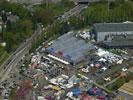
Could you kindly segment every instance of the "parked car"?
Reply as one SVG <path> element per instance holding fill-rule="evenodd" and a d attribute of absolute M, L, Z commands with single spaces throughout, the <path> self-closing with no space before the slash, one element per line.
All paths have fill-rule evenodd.
<path fill-rule="evenodd" d="M 123 69 L 122 67 L 122 71 L 125 72 L 128 70 L 125 66 Z"/>
<path fill-rule="evenodd" d="M 100 68 L 104 71 L 106 71 L 108 69 L 105 67 Z"/>

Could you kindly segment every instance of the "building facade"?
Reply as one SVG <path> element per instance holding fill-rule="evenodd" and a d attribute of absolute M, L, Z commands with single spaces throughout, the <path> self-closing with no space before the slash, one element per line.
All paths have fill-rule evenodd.
<path fill-rule="evenodd" d="M 119 36 L 117 35 L 123 36 L 121 35 L 125 36 L 129 35 L 133 35 L 133 23 L 97 23 L 99 24 L 94 24 L 93 28 L 94 32 L 93 31 L 95 39 L 97 42 L 101 42 L 109 40 L 112 40 L 113 35 L 114 36 Z"/>

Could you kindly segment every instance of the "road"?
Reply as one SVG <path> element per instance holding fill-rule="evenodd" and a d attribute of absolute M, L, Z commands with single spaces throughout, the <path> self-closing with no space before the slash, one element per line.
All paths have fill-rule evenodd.
<path fill-rule="evenodd" d="M 111 84 L 115 82 L 120 78 L 122 77 L 120 76 L 107 83 L 102 86 L 106 87 Z"/>
<path fill-rule="evenodd" d="M 60 20 L 62 22 L 67 21 L 71 16 L 75 16 L 79 14 L 80 14 L 80 12 L 86 8 L 87 8 L 88 4 L 80 4 L 76 6 L 64 14 L 60 17 L 57 19 Z"/>
<path fill-rule="evenodd" d="M 28 48 L 28 46 L 26 46 L 26 47 L 19 51 L 11 61 L 7 66 L 6 69 L 6 74 L 4 69 L 3 71 L 2 69 L 1 73 L 2 75 L 1 82 L 5 80 L 7 77 L 9 72 L 10 73 L 12 71 L 13 67 L 17 65 L 17 62 L 19 62 L 21 58 L 20 57 L 22 57 L 22 55 L 28 53 L 26 52 Z M 19 57 L 17 56 L 21 56 Z"/>
<path fill-rule="evenodd" d="M 38 24 L 38 27 L 34 34 L 33 34 L 31 38 L 27 39 L 24 43 L 22 43 L 18 49 L 11 55 L 10 59 L 7 59 L 9 60 L 5 63 L 3 63 L 5 64 L 1 66 L 1 70 L 0 75 L 1 79 L 0 82 L 2 82 L 6 79 L 8 75 L 13 69 L 21 59 L 24 55 L 28 53 L 31 47 L 31 45 L 35 38 L 40 34 L 41 34 L 42 31 L 40 26 Z"/>
<path fill-rule="evenodd" d="M 38 25 L 37 29 L 31 37 L 32 38 L 27 39 L 24 43 L 22 43 L 19 47 L 5 62 L 1 67 L 0 65 L 0 71 L 1 69 L 0 74 L 0 82 L 2 82 L 7 78 L 9 73 L 14 69 L 16 65 L 21 59 L 24 55 L 28 53 L 30 49 L 32 44 L 36 38 L 37 37 L 40 35 L 41 35 L 42 31 L 41 25 Z M 61 22 L 67 21 L 69 17 L 73 16 L 80 13 L 83 9 L 84 9 L 89 5 L 78 5 L 76 6 L 68 11 L 68 12 L 65 13 L 61 16 L 65 16 L 57 19 Z"/>

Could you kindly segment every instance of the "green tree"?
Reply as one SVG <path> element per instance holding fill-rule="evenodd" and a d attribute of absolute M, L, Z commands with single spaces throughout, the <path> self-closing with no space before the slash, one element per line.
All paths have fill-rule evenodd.
<path fill-rule="evenodd" d="M 129 1 L 128 1 L 119 0 L 115 2 L 110 2 L 109 7 L 108 6 L 108 2 L 104 1 L 104 3 L 102 2 L 101 4 L 101 2 L 91 5 L 84 11 L 83 15 L 85 18 L 85 20 L 89 23 L 87 24 L 92 23 L 107 22 L 121 22 L 129 20 L 129 21 L 133 21 L 133 3 Z"/>
<path fill-rule="evenodd" d="M 11 44 L 15 44 L 16 41 L 14 37 L 13 33 L 9 32 L 5 32 L 3 35 L 4 40 L 5 40 L 7 45 L 6 46 L 6 50 L 9 52 L 13 50 L 14 49 L 14 45 Z"/>
<path fill-rule="evenodd" d="M 19 32 L 22 39 L 25 39 L 31 36 L 32 34 L 32 22 L 30 20 L 26 19 L 22 19 L 18 21 L 17 24 L 17 32 Z"/>
<path fill-rule="evenodd" d="M 12 3 L 8 2 L 5 0 L 0 0 L 0 11 L 5 10 L 3 11 L 10 12 L 11 12 L 18 15 L 19 17 L 24 18 L 25 16 L 25 18 L 29 17 L 29 13 L 27 9 L 23 7 L 23 5 L 16 3 Z"/>

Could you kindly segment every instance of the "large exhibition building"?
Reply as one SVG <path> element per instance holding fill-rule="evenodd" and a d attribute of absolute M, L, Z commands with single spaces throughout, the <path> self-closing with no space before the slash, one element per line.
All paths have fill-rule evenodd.
<path fill-rule="evenodd" d="M 66 64 L 76 64 L 81 61 L 85 60 L 85 58 L 88 53 L 88 51 L 95 49 L 95 46 L 93 44 L 89 43 L 88 43 L 84 40 L 80 38 L 75 37 L 71 32 L 68 33 L 63 35 L 55 40 L 53 44 L 49 47 L 48 47 L 46 51 L 50 54 L 49 56 L 57 60 L 59 60 L 65 63 Z"/>

